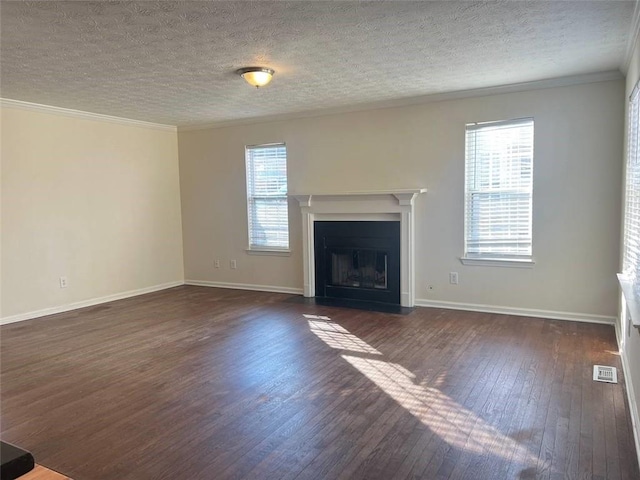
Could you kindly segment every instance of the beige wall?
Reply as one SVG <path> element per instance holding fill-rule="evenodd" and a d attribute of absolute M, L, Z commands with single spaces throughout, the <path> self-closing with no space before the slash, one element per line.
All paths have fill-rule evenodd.
<path fill-rule="evenodd" d="M 34 312 L 63 309 L 67 306 L 128 292 L 143 290 L 183 280 L 183 268 L 176 131 L 137 127 L 3 107 L 1 114 L 2 206 L 1 271 L 2 289 L 2 316 L 4 321 L 27 316 Z M 68 277 L 68 288 L 59 288 L 59 276 Z"/>
<path fill-rule="evenodd" d="M 302 261 L 300 211 L 294 200 L 290 205 L 292 255 L 288 257 L 250 256 L 245 251 L 247 241 L 244 157 L 244 145 L 278 142 L 288 143 L 289 193 L 330 192 L 426 187 L 430 190 L 417 199 L 416 258 L 416 297 L 420 303 L 460 307 L 481 306 L 556 312 L 594 320 L 610 320 L 616 316 L 618 297 L 615 275 L 618 268 L 624 86 L 623 80 L 439 102 L 413 106 L 205 130 L 182 131 L 178 133 L 186 279 L 216 283 L 260 285 L 286 289 L 302 289 Z M 534 269 L 464 266 L 459 261 L 463 248 L 464 123 L 525 117 L 535 117 L 534 204 Z M 448 285 L 448 272 L 459 271 L 460 285 Z M 237 259 L 238 270 L 229 269 L 229 259 Z M 214 269 L 214 259 L 221 259 L 221 269 Z"/>
<path fill-rule="evenodd" d="M 631 326 L 626 313 L 620 314 L 617 321 L 618 341 L 621 347 L 621 350 L 627 376 L 626 381 L 631 405 L 632 417 L 634 423 L 636 444 L 639 460 L 640 460 L 640 382 L 640 329 Z M 629 69 L 627 73 L 626 86 L 626 98 L 629 98 L 635 85 L 640 79 L 640 38 L 638 36 Z M 625 127 L 625 138 L 624 145 L 626 146 L 627 140 Z"/>

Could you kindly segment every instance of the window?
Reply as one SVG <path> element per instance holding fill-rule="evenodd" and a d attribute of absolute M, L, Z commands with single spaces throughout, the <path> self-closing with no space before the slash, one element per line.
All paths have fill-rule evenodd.
<path fill-rule="evenodd" d="M 246 158 L 248 214 L 249 250 L 261 250 L 284 251 L 289 249 L 289 233 L 288 218 L 286 148 L 285 144 L 272 144 L 246 147 Z"/>
<path fill-rule="evenodd" d="M 463 261 L 476 259 L 524 262 L 531 263 L 532 255 L 532 182 L 534 121 L 530 118 L 506 121 L 468 124 L 466 128 L 465 181 L 465 251 Z"/>
<path fill-rule="evenodd" d="M 630 309 L 637 310 L 632 313 L 633 324 L 640 324 L 640 318 L 635 318 L 633 313 L 637 317 L 639 313 L 637 309 L 640 304 L 640 147 L 639 143 L 640 137 L 640 95 L 639 86 L 636 85 L 630 97 L 628 116 L 628 129 L 624 216 L 623 253 L 623 275 L 630 289 L 625 290 L 625 298 Z"/>

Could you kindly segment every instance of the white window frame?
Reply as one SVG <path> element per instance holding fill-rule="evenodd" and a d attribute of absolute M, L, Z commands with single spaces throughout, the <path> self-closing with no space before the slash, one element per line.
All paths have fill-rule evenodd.
<path fill-rule="evenodd" d="M 631 324 L 640 329 L 640 81 L 635 86 L 629 98 L 628 108 L 627 143 L 627 154 L 625 172 L 625 189 L 623 215 L 623 250 L 622 273 L 618 275 L 623 293 L 623 303 L 627 308 L 622 312 L 623 332 L 627 324 Z M 630 313 L 630 322 L 626 313 Z"/>
<path fill-rule="evenodd" d="M 247 198 L 248 242 L 248 246 L 246 252 L 250 254 L 269 255 L 279 255 L 288 256 L 290 253 L 290 243 L 288 209 L 288 199 L 287 190 L 288 186 L 287 169 L 287 156 L 285 143 L 273 143 L 271 144 L 249 145 L 245 147 L 246 187 Z M 285 148 L 284 169 L 285 169 L 284 184 L 284 190 L 277 194 L 259 195 L 255 195 L 256 166 L 254 162 L 253 151 L 273 149 L 276 148 Z M 257 241 L 256 230 L 254 227 L 258 222 L 255 211 L 256 200 L 280 200 L 282 204 L 281 208 L 284 210 L 283 215 L 286 220 L 286 245 L 269 245 L 270 241 L 264 242 Z M 282 184 L 282 177 L 280 177 L 277 182 Z M 279 157 L 278 161 L 283 160 Z"/>
<path fill-rule="evenodd" d="M 464 253 L 460 260 L 466 265 L 517 267 L 532 267 L 535 263 L 533 257 L 533 191 L 534 119 L 529 117 L 517 119 L 498 121 L 471 123 L 466 125 L 465 132 L 465 164 L 464 197 Z M 499 188 L 482 188 L 472 184 L 476 177 L 475 172 L 483 165 L 479 165 L 475 150 L 470 149 L 474 147 L 470 143 L 476 139 L 475 134 L 485 128 L 515 127 L 520 126 L 530 126 L 532 130 L 531 139 L 531 172 L 528 184 L 509 189 Z M 471 204 L 475 195 L 497 193 L 504 195 L 524 196 L 526 202 L 528 199 L 528 232 L 529 246 L 528 251 L 521 251 L 516 253 L 502 252 L 480 251 L 476 248 L 471 252 L 469 246 L 471 229 L 477 229 L 477 225 L 472 225 L 473 220 L 471 216 Z M 479 239 L 474 239 L 476 243 Z M 495 245 L 491 248 L 496 249 Z"/>

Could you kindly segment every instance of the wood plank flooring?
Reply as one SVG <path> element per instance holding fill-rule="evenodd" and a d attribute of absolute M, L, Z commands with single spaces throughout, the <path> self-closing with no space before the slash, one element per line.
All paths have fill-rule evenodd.
<path fill-rule="evenodd" d="M 610 326 L 418 307 L 405 316 L 289 302 L 289 295 L 185 286 L 62 314 L 1 327 L 0 428 L 2 439 L 31 451 L 38 462 L 78 480 L 209 479 L 634 479 L 640 479 L 614 329 Z M 617 366 L 621 384 L 595 383 L 591 379 L 593 363 Z"/>

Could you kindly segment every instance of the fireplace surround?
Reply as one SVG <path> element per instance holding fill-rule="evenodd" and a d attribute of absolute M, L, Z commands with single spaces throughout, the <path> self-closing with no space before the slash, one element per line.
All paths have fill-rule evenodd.
<path fill-rule="evenodd" d="M 302 218 L 304 297 L 316 297 L 315 236 L 315 222 L 336 222 L 362 221 L 371 222 L 399 222 L 400 234 L 400 280 L 400 305 L 404 307 L 414 307 L 415 291 L 414 201 L 417 195 L 427 192 L 425 188 L 398 190 L 311 194 L 291 194 L 298 202 L 301 208 Z"/>

